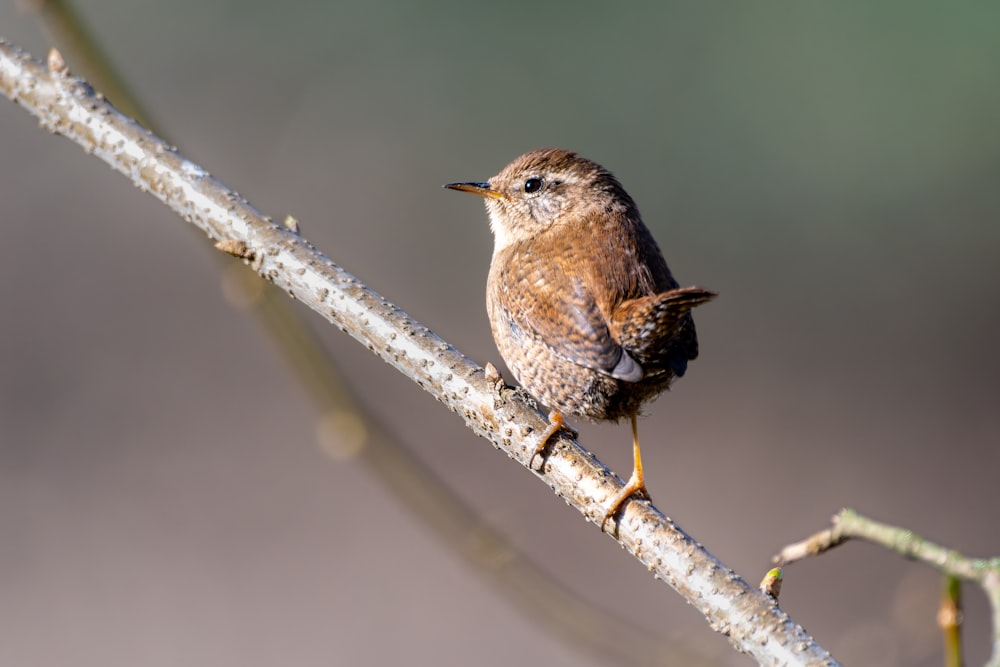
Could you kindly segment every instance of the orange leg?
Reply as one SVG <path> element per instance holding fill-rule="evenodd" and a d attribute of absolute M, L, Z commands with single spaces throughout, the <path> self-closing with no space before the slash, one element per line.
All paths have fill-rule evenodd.
<path fill-rule="evenodd" d="M 626 500 L 638 493 L 644 498 L 649 499 L 649 495 L 645 486 L 641 458 L 637 427 L 637 413 L 632 413 L 631 420 L 633 439 L 633 446 L 634 468 L 631 476 L 624 486 L 611 502 L 605 513 L 601 526 L 603 531 L 607 522 L 619 513 Z"/>
<path fill-rule="evenodd" d="M 578 437 L 578 432 L 567 424 L 561 413 L 557 411 L 551 411 L 548 416 L 549 425 L 540 435 L 538 442 L 529 462 L 529 468 L 531 468 L 535 457 L 541 454 L 548 444 L 549 440 L 560 430 L 564 430 L 574 438 Z"/>

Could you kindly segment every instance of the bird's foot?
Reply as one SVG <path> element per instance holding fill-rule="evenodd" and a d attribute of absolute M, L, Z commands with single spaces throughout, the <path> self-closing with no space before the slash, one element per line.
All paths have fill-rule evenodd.
<path fill-rule="evenodd" d="M 579 433 L 566 422 L 561 413 L 555 411 L 551 411 L 548 416 L 549 425 L 540 435 L 534 451 L 529 462 L 529 469 L 533 469 L 533 462 L 535 457 L 543 453 L 544 449 L 548 446 L 550 440 L 555 434 L 561 430 L 566 431 L 571 437 L 577 438 Z"/>
<path fill-rule="evenodd" d="M 619 515 L 628 499 L 639 498 L 646 500 L 651 500 L 650 496 L 645 486 L 641 473 L 637 475 L 635 470 L 630 478 L 610 503 L 604 515 L 601 525 L 601 531 L 606 532 L 605 528 L 609 520 L 616 519 L 614 534 L 617 538 L 618 530 L 617 521 L 621 521 Z"/>

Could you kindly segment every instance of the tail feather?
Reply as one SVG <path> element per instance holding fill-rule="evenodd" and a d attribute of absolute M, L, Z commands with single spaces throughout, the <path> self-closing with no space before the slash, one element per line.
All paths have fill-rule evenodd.
<path fill-rule="evenodd" d="M 698 353 L 697 337 L 690 310 L 715 298 L 716 293 L 697 287 L 684 287 L 626 302 L 615 313 L 613 321 L 621 346 L 649 372 L 666 366 L 677 376 L 683 375 L 688 361 L 696 358 Z"/>

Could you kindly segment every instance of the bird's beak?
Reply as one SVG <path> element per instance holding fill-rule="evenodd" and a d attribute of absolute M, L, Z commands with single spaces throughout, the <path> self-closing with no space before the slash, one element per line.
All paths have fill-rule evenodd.
<path fill-rule="evenodd" d="M 443 187 L 451 189 L 475 194 L 486 198 L 503 199 L 503 195 L 498 191 L 491 188 L 490 183 L 486 182 L 458 182 L 445 184 Z"/>

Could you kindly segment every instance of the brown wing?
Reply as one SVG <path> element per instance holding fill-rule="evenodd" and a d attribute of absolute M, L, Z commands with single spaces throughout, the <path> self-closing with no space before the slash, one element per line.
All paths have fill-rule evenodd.
<path fill-rule="evenodd" d="M 607 321 L 587 284 L 586 277 L 572 252 L 544 255 L 515 246 L 499 262 L 490 278 L 492 291 L 515 338 L 526 336 L 536 343 L 544 345 L 558 357 L 620 379 L 635 382 L 642 378 L 642 370 L 612 337 Z"/>

